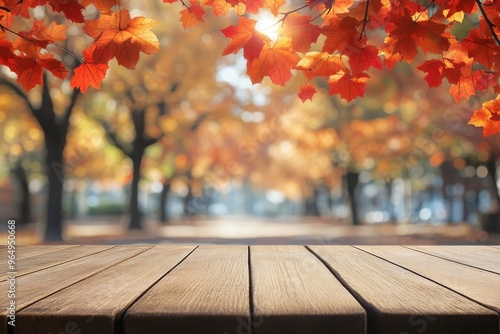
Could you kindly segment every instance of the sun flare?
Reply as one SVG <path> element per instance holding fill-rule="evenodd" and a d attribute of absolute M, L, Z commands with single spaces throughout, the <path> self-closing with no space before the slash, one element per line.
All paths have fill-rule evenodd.
<path fill-rule="evenodd" d="M 255 28 L 260 32 L 268 36 L 273 41 L 277 40 L 278 36 L 278 32 L 280 24 L 275 16 L 268 12 L 261 12 L 256 17 L 257 22 Z"/>

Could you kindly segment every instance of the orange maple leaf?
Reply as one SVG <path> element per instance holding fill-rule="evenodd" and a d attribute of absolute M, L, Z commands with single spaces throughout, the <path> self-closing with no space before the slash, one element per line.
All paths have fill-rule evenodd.
<path fill-rule="evenodd" d="M 266 42 L 270 41 L 269 37 L 255 30 L 256 20 L 248 19 L 244 17 L 239 18 L 238 26 L 230 26 L 222 30 L 221 30 L 224 35 L 232 39 L 223 51 L 223 55 L 227 55 L 232 53 L 236 53 L 243 48 L 244 56 L 249 63 L 258 58 Z"/>
<path fill-rule="evenodd" d="M 322 34 L 326 36 L 326 39 L 323 47 L 323 51 L 330 53 L 337 51 L 343 51 L 347 47 L 349 47 L 357 42 L 359 43 L 358 39 L 360 35 L 357 31 L 357 28 L 360 22 L 354 18 L 350 17 L 336 17 L 330 20 L 329 20 L 327 25 L 322 28 Z"/>
<path fill-rule="evenodd" d="M 292 13 L 286 17 L 280 29 L 279 34 L 282 36 L 286 36 L 292 38 L 292 47 L 298 52 L 304 53 L 309 51 L 311 44 L 316 42 L 321 32 L 321 28 L 316 25 L 311 24 L 311 16 L 304 16 L 296 13 Z"/>
<path fill-rule="evenodd" d="M 250 63 L 247 64 L 247 73 L 253 83 L 260 83 L 265 76 L 269 76 L 274 84 L 283 86 L 292 76 L 291 71 L 297 64 L 301 58 L 297 54 L 291 47 L 291 42 L 290 38 L 280 38 L 274 46 L 265 45 L 259 57 Z"/>
<path fill-rule="evenodd" d="M 332 76 L 331 75 L 328 81 L 329 83 L 329 91 L 330 95 L 334 95 L 338 94 L 344 99 L 349 102 L 358 97 L 363 95 L 365 91 L 366 84 L 369 77 L 367 74 L 363 73 L 358 74 L 355 76 L 353 76 L 349 73 L 340 72 Z"/>
<path fill-rule="evenodd" d="M 109 12 L 113 6 L 121 6 L 121 1 L 119 0 L 82 0 L 82 4 L 84 7 L 88 7 L 90 5 L 94 5 L 98 10 L 106 12 Z"/>
<path fill-rule="evenodd" d="M 93 87 L 99 89 L 102 82 L 106 75 L 109 65 L 105 64 L 94 63 L 93 58 L 93 53 L 95 50 L 95 45 L 91 45 L 88 49 L 83 52 L 85 62 L 80 65 L 74 70 L 74 74 L 72 78 L 70 83 L 70 87 L 75 87 L 79 88 L 82 93 L 85 93 L 89 87 Z"/>
<path fill-rule="evenodd" d="M 108 63 L 111 59 L 116 57 L 118 64 L 130 69 L 134 69 L 139 59 L 140 52 L 148 54 L 152 54 L 159 51 L 159 40 L 151 30 L 156 24 L 153 20 L 143 17 L 138 17 L 131 19 L 129 11 L 122 8 L 120 12 L 108 14 L 101 13 L 98 19 L 86 22 L 84 29 L 87 34 L 95 39 L 96 50 L 93 53 L 94 63 Z"/>
<path fill-rule="evenodd" d="M 332 75 L 336 74 L 340 71 L 345 68 L 342 62 L 341 58 L 339 54 L 330 55 L 329 53 L 325 52 L 308 52 L 305 57 L 300 60 L 296 67 L 296 69 L 304 71 L 304 74 L 308 77 L 328 77 Z"/>
<path fill-rule="evenodd" d="M 500 97 L 497 96 L 497 98 L 493 100 L 486 102 L 482 105 L 482 108 L 475 111 L 468 124 L 473 125 L 477 127 L 483 127 L 483 135 L 488 136 L 500 132 Z"/>
<path fill-rule="evenodd" d="M 280 7 L 286 3 L 286 0 L 264 0 L 264 7 L 267 8 L 276 16 L 280 13 L 279 12 Z"/>
<path fill-rule="evenodd" d="M 180 12 L 181 16 L 180 22 L 182 23 L 184 29 L 188 28 L 189 27 L 194 26 L 200 22 L 204 22 L 203 16 L 205 12 L 204 11 L 203 7 L 195 4 L 194 4 L 187 8 L 185 9 Z"/>

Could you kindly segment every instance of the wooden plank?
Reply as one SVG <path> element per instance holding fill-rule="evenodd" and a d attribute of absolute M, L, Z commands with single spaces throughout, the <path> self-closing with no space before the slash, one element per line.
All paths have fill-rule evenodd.
<path fill-rule="evenodd" d="M 366 314 L 363 308 L 356 300 L 342 285 L 321 261 L 303 246 L 250 246 L 250 256 L 254 312 L 254 320 L 255 334 L 273 333 L 285 333 L 292 334 L 306 333 L 310 334 L 321 333 L 332 333 L 333 327 L 337 333 L 366 333 Z"/>
<path fill-rule="evenodd" d="M 486 246 L 408 246 L 408 248 L 414 249 L 422 252 L 453 261 L 465 264 L 470 266 L 500 274 L 500 249 Z"/>
<path fill-rule="evenodd" d="M 456 333 L 498 333 L 498 314 L 456 293 L 414 273 L 353 247 L 337 246 L 310 246 L 310 248 L 328 264 L 331 269 L 352 292 L 367 310 L 368 318 L 368 333 L 374 334 L 399 333 L 451 334 Z"/>
<path fill-rule="evenodd" d="M 93 276 L 56 293 L 28 307 L 17 314 L 18 324 L 15 329 L 14 333 L 32 333 L 41 332 L 66 333 L 68 326 L 74 328 L 73 332 L 92 333 L 112 333 L 121 332 L 121 318 L 125 310 L 143 293 L 194 250 L 195 246 L 160 246 L 149 250 L 105 270 Z"/>
<path fill-rule="evenodd" d="M 145 251 L 152 247 L 141 247 L 137 246 L 129 247 L 118 246 L 105 251 L 53 267 L 16 278 L 16 286 L 15 301 L 17 308 L 17 312 L 39 300 L 44 298 L 66 287 L 91 276 L 113 265 Z M 0 329 L 5 329 L 7 325 L 7 306 L 9 302 L 7 293 L 0 294 L 0 307 L 1 311 L 0 316 Z M 9 291 L 9 282 L 5 281 L 0 282 L 0 291 Z M 82 246 L 85 247 L 94 247 L 92 246 Z"/>
<path fill-rule="evenodd" d="M 84 247 L 78 246 L 76 247 L 67 248 L 54 252 L 46 253 L 41 255 L 29 257 L 29 258 L 16 260 L 16 267 L 17 277 L 24 275 L 50 267 L 99 252 L 112 248 L 114 246 L 100 246 Z M 6 280 L 8 276 L 7 264 L 5 262 L 5 266 L 0 266 L 0 281 Z"/>
<path fill-rule="evenodd" d="M 49 253 L 62 251 L 62 250 L 74 247 L 78 247 L 78 245 L 59 245 L 55 246 L 51 245 L 16 245 L 16 258 L 19 260 L 24 260 L 31 257 Z"/>
<path fill-rule="evenodd" d="M 356 247 L 394 263 L 432 280 L 476 301 L 483 305 L 500 312 L 500 275 L 436 257 L 410 249 L 398 246 L 356 246 Z"/>
<path fill-rule="evenodd" d="M 149 290 L 127 310 L 124 318 L 125 334 L 145 333 L 151 334 L 162 333 L 235 333 L 239 332 L 247 333 L 250 315 L 249 295 L 248 250 L 247 246 L 200 246 L 185 260 Z"/>

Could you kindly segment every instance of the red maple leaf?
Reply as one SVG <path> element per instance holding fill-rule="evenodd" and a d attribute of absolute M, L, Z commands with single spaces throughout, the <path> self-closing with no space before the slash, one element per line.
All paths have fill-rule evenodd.
<path fill-rule="evenodd" d="M 410 15 L 406 15 L 396 16 L 392 21 L 393 25 L 388 30 L 389 33 L 384 42 L 393 47 L 392 51 L 400 54 L 405 61 L 412 62 L 418 53 L 418 47 L 424 52 L 429 53 L 440 54 L 449 49 L 450 45 L 449 39 L 443 35 L 448 26 L 433 21 L 425 20 L 425 16 L 422 14 L 416 22 Z"/>
<path fill-rule="evenodd" d="M 372 66 L 378 69 L 382 69 L 382 60 L 378 54 L 377 46 L 371 45 L 367 45 L 363 46 L 359 45 L 353 45 L 349 48 L 346 48 L 345 53 L 349 58 L 349 62 L 351 69 L 352 73 L 360 73 L 368 69 Z"/>
<path fill-rule="evenodd" d="M 356 31 L 359 24 L 359 21 L 354 18 L 350 17 L 336 17 L 333 19 L 329 20 L 327 25 L 322 28 L 322 34 L 327 37 L 324 43 L 323 51 L 327 52 L 332 53 L 336 51 L 343 51 L 347 47 L 360 42 L 358 41 L 360 34 Z"/>
<path fill-rule="evenodd" d="M 222 33 L 227 37 L 232 39 L 223 51 L 223 55 L 227 55 L 232 53 L 236 53 L 243 48 L 244 56 L 249 63 L 258 58 L 266 42 L 270 41 L 269 37 L 255 30 L 256 20 L 248 19 L 244 17 L 239 18 L 238 26 L 230 26 L 222 30 Z"/>
<path fill-rule="evenodd" d="M 299 98 L 304 102 L 307 100 L 312 100 L 313 97 L 316 92 L 316 91 L 315 87 L 311 84 L 309 83 L 303 84 L 300 88 L 298 95 Z"/>

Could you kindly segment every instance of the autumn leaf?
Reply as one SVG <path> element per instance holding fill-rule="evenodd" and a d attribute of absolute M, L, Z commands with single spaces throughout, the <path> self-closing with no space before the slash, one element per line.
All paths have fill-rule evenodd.
<path fill-rule="evenodd" d="M 315 87 L 311 84 L 309 83 L 305 83 L 307 84 L 302 85 L 299 90 L 298 97 L 304 102 L 307 100 L 312 100 L 313 97 L 316 92 L 316 91 Z"/>
<path fill-rule="evenodd" d="M 52 10 L 59 13 L 63 13 L 65 17 L 74 22 L 79 23 L 83 23 L 84 21 L 82 10 L 85 8 L 76 0 L 47 0 L 47 3 L 51 6 Z"/>
<path fill-rule="evenodd" d="M 418 53 L 418 48 L 427 53 L 439 54 L 449 49 L 450 43 L 447 38 L 443 35 L 447 27 L 446 25 L 431 21 L 425 20 L 414 21 L 412 17 L 408 15 L 402 15 L 393 19 L 394 29 L 391 28 L 388 35 L 385 40 L 385 43 L 393 46 L 393 52 L 399 53 L 406 62 L 412 62 Z"/>
<path fill-rule="evenodd" d="M 74 87 L 79 88 L 82 93 L 85 93 L 89 87 L 94 87 L 95 89 L 99 89 L 101 84 L 105 77 L 109 66 L 108 64 L 104 64 L 94 63 L 93 57 L 93 53 L 95 50 L 95 46 L 93 45 L 83 52 L 84 59 L 84 63 L 80 65 L 74 70 L 74 74 L 72 78 L 70 83 L 70 87 Z"/>
<path fill-rule="evenodd" d="M 30 31 L 22 31 L 18 34 L 23 37 L 27 43 L 33 43 L 37 46 L 42 48 L 46 48 L 48 44 L 58 42 L 66 39 L 66 35 L 67 25 L 59 25 L 53 21 L 49 27 L 46 26 L 44 21 L 35 20 L 32 27 Z"/>
<path fill-rule="evenodd" d="M 86 22 L 84 29 L 87 34 L 96 39 L 94 43 L 96 46 L 93 56 L 95 63 L 106 63 L 113 58 L 117 58 L 118 64 L 130 69 L 134 68 L 139 59 L 140 52 L 148 54 L 152 54 L 159 51 L 159 42 L 157 38 L 150 30 L 157 24 L 153 20 L 143 17 L 138 17 L 131 19 L 130 14 L 127 10 L 123 9 L 119 13 L 103 14 L 102 12 L 98 19 Z"/>
<path fill-rule="evenodd" d="M 286 0 L 263 0 L 264 4 L 264 7 L 267 8 L 276 16 L 278 15 L 280 7 L 286 3 Z"/>
<path fill-rule="evenodd" d="M 288 38 L 280 38 L 274 46 L 265 45 L 258 59 L 256 59 L 250 63 L 247 64 L 247 72 L 253 84 L 260 83 L 265 76 L 269 76 L 274 84 L 283 86 L 292 76 L 291 71 L 297 64 L 301 58 L 291 49 L 291 40 Z"/>
<path fill-rule="evenodd" d="M 353 76 L 348 73 L 340 72 L 332 76 L 331 75 L 328 81 L 329 83 L 329 91 L 330 95 L 334 95 L 339 94 L 341 98 L 342 98 L 349 102 L 356 98 L 364 95 L 366 84 L 369 77 L 367 74 L 363 73 Z"/>
<path fill-rule="evenodd" d="M 113 6 L 120 6 L 122 5 L 120 0 L 82 0 L 82 4 L 84 7 L 88 7 L 89 5 L 93 5 L 97 8 L 95 9 L 106 12 L 109 12 Z"/>
<path fill-rule="evenodd" d="M 60 79 L 64 79 L 67 74 L 67 70 L 61 62 L 53 58 L 53 56 L 45 54 L 46 55 L 38 55 L 37 59 L 30 58 L 22 56 L 16 59 L 16 65 L 13 69 L 18 76 L 17 81 L 26 91 L 29 91 L 36 86 L 42 84 L 43 80 L 43 69 L 47 70 Z"/>
<path fill-rule="evenodd" d="M 488 69 L 492 68 L 495 63 L 499 61 L 500 47 L 496 44 L 494 40 L 490 29 L 485 22 L 481 22 L 479 28 L 474 29 L 470 32 L 468 37 L 462 41 L 462 45 L 467 51 L 470 57 L 473 57 L 477 61 L 485 65 Z"/>
<path fill-rule="evenodd" d="M 468 124 L 473 125 L 477 127 L 483 127 L 483 136 L 489 136 L 494 134 L 500 132 L 500 98 L 498 97 L 495 99 L 487 102 L 482 105 L 482 108 L 475 111 Z"/>
<path fill-rule="evenodd" d="M 204 22 L 203 16 L 205 12 L 204 11 L 203 7 L 202 7 L 198 5 L 192 5 L 188 8 L 187 8 L 180 12 L 181 16 L 180 22 L 182 23 L 184 29 L 195 25 L 200 22 Z"/>
<path fill-rule="evenodd" d="M 305 57 L 301 59 L 295 68 L 304 71 L 304 74 L 308 77 L 328 77 L 332 75 L 336 74 L 344 68 L 340 55 L 337 54 L 331 55 L 325 52 L 308 52 Z"/>
<path fill-rule="evenodd" d="M 321 28 L 316 25 L 311 24 L 311 16 L 304 16 L 296 13 L 292 13 L 286 17 L 279 31 L 279 35 L 290 37 L 292 41 L 292 47 L 298 52 L 304 53 L 309 51 L 311 44 L 316 42 L 321 32 Z"/>
<path fill-rule="evenodd" d="M 448 9 L 447 16 L 446 14 L 445 18 L 448 18 L 455 14 L 455 13 L 460 12 L 471 13 L 475 5 L 475 1 L 473 0 L 434 0 L 437 6 L 438 6 L 442 8 Z"/>
<path fill-rule="evenodd" d="M 352 73 L 360 73 L 368 69 L 372 66 L 377 69 L 382 69 L 382 60 L 378 54 L 377 47 L 373 45 L 357 46 L 353 45 L 352 47 L 345 50 L 345 54 L 349 57 L 349 62 L 351 69 Z"/>
<path fill-rule="evenodd" d="M 425 61 L 425 62 L 417 67 L 420 70 L 428 74 L 424 78 L 427 82 L 430 88 L 440 86 L 442 83 L 442 81 L 445 77 L 451 84 L 456 84 L 459 82 L 461 75 L 461 68 L 465 66 L 465 63 L 461 62 L 456 62 L 452 59 L 444 58 L 439 59 L 433 59 Z"/>
<path fill-rule="evenodd" d="M 231 38 L 231 42 L 226 47 L 223 51 L 223 55 L 227 55 L 232 53 L 236 53 L 242 48 L 244 52 L 244 56 L 249 63 L 258 58 L 266 42 L 270 41 L 269 37 L 255 30 L 256 20 L 248 19 L 244 17 L 240 17 L 238 24 L 238 26 L 231 26 L 222 30 L 222 32 L 226 37 Z"/>
<path fill-rule="evenodd" d="M 357 40 L 360 36 L 356 29 L 359 25 L 359 21 L 351 17 L 337 17 L 334 19 L 330 20 L 328 24 L 322 28 L 322 34 L 326 36 L 326 39 L 323 46 L 323 51 L 330 53 L 337 51 L 343 51 L 347 47 L 349 47 L 358 41 Z"/>

